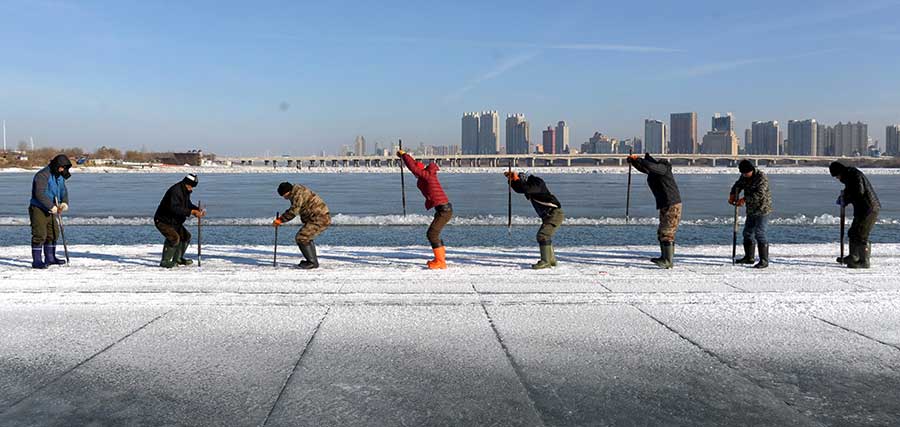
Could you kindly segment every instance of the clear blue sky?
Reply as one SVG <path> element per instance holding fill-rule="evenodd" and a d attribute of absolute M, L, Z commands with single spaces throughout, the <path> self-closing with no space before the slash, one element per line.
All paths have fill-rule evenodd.
<path fill-rule="evenodd" d="M 869 122 L 870 135 L 884 143 L 884 125 L 900 121 L 900 1 L 644 1 L 514 2 L 422 1 L 418 2 L 322 1 L 249 2 L 197 1 L 42 1 L 0 1 L 0 118 L 6 119 L 11 142 L 33 134 L 38 145 L 167 149 L 199 148 L 224 154 L 332 152 L 361 133 L 370 142 L 403 139 L 408 143 L 459 144 L 462 112 L 489 109 L 527 114 L 536 139 L 542 127 L 566 119 L 578 144 L 596 130 L 621 138 L 642 134 L 644 117 L 667 119 L 670 112 L 698 111 L 701 134 L 707 130 L 712 112 L 735 112 L 740 137 L 751 121 L 815 118 L 830 124 L 848 120 Z"/>

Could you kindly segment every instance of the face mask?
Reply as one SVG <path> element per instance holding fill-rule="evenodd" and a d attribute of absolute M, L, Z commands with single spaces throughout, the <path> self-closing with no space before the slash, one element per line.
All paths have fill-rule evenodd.
<path fill-rule="evenodd" d="M 71 174 L 68 167 L 66 167 L 61 174 L 62 177 L 67 180 L 68 179 L 71 177 Z"/>

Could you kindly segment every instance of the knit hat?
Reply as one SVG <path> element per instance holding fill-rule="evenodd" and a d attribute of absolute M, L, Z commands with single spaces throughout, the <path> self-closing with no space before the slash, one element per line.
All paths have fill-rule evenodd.
<path fill-rule="evenodd" d="M 743 160 L 739 163 L 738 168 L 741 174 L 743 174 L 754 171 L 755 167 L 754 167 L 753 163 L 748 160 L 744 159 L 746 160 Z"/>
<path fill-rule="evenodd" d="M 839 162 L 835 161 L 830 164 L 829 169 L 830 173 L 832 177 L 837 177 L 845 173 L 848 167 Z"/>
<path fill-rule="evenodd" d="M 293 190 L 293 185 L 289 182 L 283 182 L 279 184 L 278 189 L 278 194 L 282 196 L 283 196 Z"/>
<path fill-rule="evenodd" d="M 188 174 L 183 178 L 182 183 L 186 185 L 190 185 L 191 187 L 195 187 L 197 186 L 199 182 L 198 178 L 196 174 Z"/>

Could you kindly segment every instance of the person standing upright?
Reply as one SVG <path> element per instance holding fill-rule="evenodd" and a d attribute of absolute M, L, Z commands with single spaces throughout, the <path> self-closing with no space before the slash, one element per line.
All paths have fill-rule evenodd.
<path fill-rule="evenodd" d="M 676 233 L 682 216 L 682 204 L 678 187 L 672 172 L 672 166 L 668 161 L 655 159 L 646 152 L 643 158 L 638 155 L 629 155 L 627 161 L 639 171 L 648 175 L 647 181 L 649 187 L 655 198 L 656 207 L 659 211 L 659 224 L 657 235 L 660 246 L 661 254 L 660 258 L 652 258 L 651 262 L 667 270 L 673 267 L 673 262 Z"/>
<path fill-rule="evenodd" d="M 66 186 L 66 180 L 71 176 L 70 171 L 72 164 L 66 155 L 61 154 L 54 157 L 48 165 L 35 174 L 32 185 L 31 197 L 29 207 L 29 216 L 32 234 L 31 244 L 33 261 L 32 268 L 43 269 L 51 265 L 63 265 L 66 261 L 56 257 L 56 244 L 58 237 L 56 215 L 68 210 L 68 192 Z"/>
<path fill-rule="evenodd" d="M 870 267 L 871 247 L 869 236 L 877 221 L 881 206 L 878 198 L 868 178 L 857 168 L 848 166 L 836 161 L 831 163 L 829 169 L 831 176 L 843 183 L 845 187 L 837 202 L 841 206 L 853 205 L 853 219 L 848 233 L 849 241 L 849 255 L 838 261 L 853 269 Z"/>
<path fill-rule="evenodd" d="M 729 204 L 733 205 L 742 206 L 746 204 L 747 208 L 746 220 L 743 232 L 743 245 L 745 253 L 744 257 L 735 261 L 738 264 L 751 264 L 755 263 L 754 250 L 755 243 L 758 247 L 759 261 L 753 268 L 766 268 L 769 264 L 769 258 L 768 243 L 766 233 L 769 215 L 773 212 L 772 200 L 767 177 L 763 172 L 759 170 L 748 160 L 742 160 L 739 164 L 739 171 L 741 176 L 732 187 L 729 196 Z M 739 197 L 742 190 L 745 197 Z"/>
<path fill-rule="evenodd" d="M 434 162 L 430 163 L 427 167 L 402 150 L 398 150 L 396 155 L 401 158 L 406 166 L 417 179 L 417 187 L 425 198 L 425 210 L 435 209 L 434 217 L 426 233 L 427 238 L 433 250 L 434 258 L 426 263 L 429 269 L 446 269 L 446 249 L 441 238 L 441 233 L 446 224 L 451 220 L 453 214 L 452 207 L 439 181 L 437 174 L 440 169 L 438 164 Z"/>
<path fill-rule="evenodd" d="M 160 267 L 171 268 L 177 265 L 191 265 L 193 261 L 184 257 L 192 235 L 183 225 L 189 216 L 203 217 L 205 212 L 191 202 L 190 197 L 193 190 L 199 183 L 197 175 L 189 174 L 168 189 L 161 201 L 154 215 L 154 223 L 157 229 L 165 239 Z"/>

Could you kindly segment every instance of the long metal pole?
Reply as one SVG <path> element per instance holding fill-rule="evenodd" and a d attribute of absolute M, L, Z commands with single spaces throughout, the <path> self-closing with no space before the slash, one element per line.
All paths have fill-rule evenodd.
<path fill-rule="evenodd" d="M 401 188 L 402 190 L 402 200 L 403 214 L 404 218 L 407 214 L 406 205 L 405 180 L 403 170 L 404 166 L 401 158 L 400 165 Z M 399 142 L 399 147 L 402 152 L 402 138 Z"/>
<path fill-rule="evenodd" d="M 846 213 L 846 208 L 845 204 L 843 200 L 843 192 L 842 190 L 840 201 L 841 199 L 840 214 L 840 258 L 837 262 L 844 263 L 845 255 L 845 245 L 844 247 L 845 239 Z"/>
<path fill-rule="evenodd" d="M 508 186 L 507 184 L 508 190 L 508 234 L 511 235 L 512 215 L 512 209 L 511 202 L 512 196 L 511 181 L 510 181 L 512 173 L 512 159 L 510 159 L 508 165 Z"/>
<path fill-rule="evenodd" d="M 69 255 L 67 247 L 67 242 L 64 231 L 64 226 L 61 213 L 61 210 L 59 210 L 59 202 L 57 198 L 54 198 L 54 202 L 57 207 L 57 217 L 64 248 L 64 252 L 66 260 L 66 265 L 69 266 L 70 264 Z"/>
<path fill-rule="evenodd" d="M 630 199 L 632 179 L 632 167 L 631 162 L 628 162 L 629 165 L 627 181 L 626 206 L 626 224 L 630 223 Z M 633 149 L 629 149 L 629 156 L 633 155 Z"/>
<path fill-rule="evenodd" d="M 277 258 L 278 236 L 278 231 L 279 227 L 277 225 L 275 228 L 274 253 L 273 258 L 273 267 L 277 267 Z M 276 212 L 276 220 L 280 216 L 279 212 Z"/>
<path fill-rule="evenodd" d="M 738 228 L 739 212 L 739 208 L 737 199 L 734 204 L 734 211 L 733 234 L 732 257 L 732 265 L 736 265 L 736 260 L 735 260 L 737 252 L 736 253 L 737 243 Z"/>
<path fill-rule="evenodd" d="M 197 230 L 198 236 L 197 240 L 198 262 L 198 268 L 200 268 L 202 264 L 202 212 L 203 214 L 202 206 L 202 202 L 198 201 L 198 209 L 201 215 L 197 217 Z"/>

